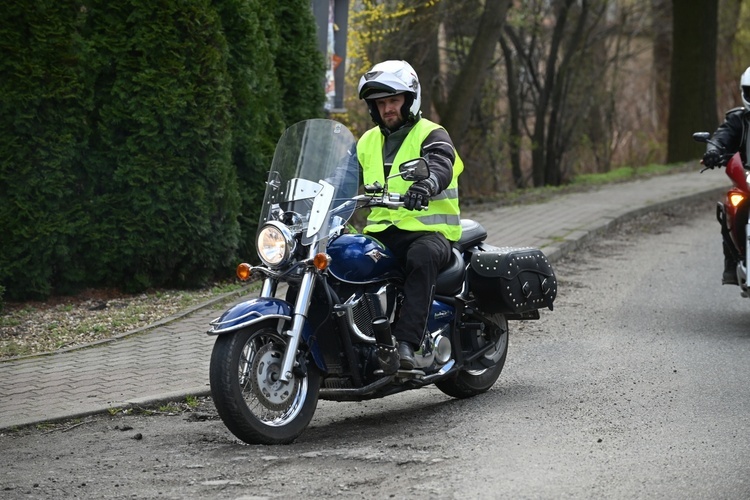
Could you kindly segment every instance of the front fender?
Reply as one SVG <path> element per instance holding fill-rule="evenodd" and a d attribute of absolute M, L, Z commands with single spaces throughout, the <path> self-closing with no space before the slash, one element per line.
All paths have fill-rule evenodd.
<path fill-rule="evenodd" d="M 276 298 L 255 298 L 236 304 L 226 311 L 218 318 L 210 322 L 211 328 L 206 332 L 210 335 L 216 335 L 234 332 L 264 321 L 276 319 L 280 324 L 279 329 L 282 334 L 282 324 L 291 323 L 293 307 L 289 302 Z M 309 347 L 316 365 L 322 370 L 326 371 L 325 363 L 317 343 L 309 344 L 312 333 L 309 323 L 305 322 L 302 332 L 302 338 Z"/>
<path fill-rule="evenodd" d="M 274 318 L 285 321 L 291 321 L 291 317 L 292 305 L 283 300 L 274 298 L 256 298 L 236 304 L 226 311 L 218 318 L 210 322 L 211 328 L 207 333 L 211 335 L 216 334 L 221 334 L 238 330 L 259 322 Z"/>

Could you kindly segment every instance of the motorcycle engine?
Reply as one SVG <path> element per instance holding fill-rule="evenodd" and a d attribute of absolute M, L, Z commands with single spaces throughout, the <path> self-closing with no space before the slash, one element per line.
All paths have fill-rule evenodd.
<path fill-rule="evenodd" d="M 368 337 L 374 337 L 372 322 L 376 318 L 385 316 L 392 321 L 396 305 L 398 290 L 393 284 L 352 285 L 339 282 L 334 288 L 340 299 L 351 304 L 353 322 L 357 329 Z"/>

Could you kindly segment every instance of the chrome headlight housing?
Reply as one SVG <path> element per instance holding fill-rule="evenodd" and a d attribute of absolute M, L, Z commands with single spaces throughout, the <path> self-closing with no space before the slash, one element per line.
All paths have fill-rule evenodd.
<path fill-rule="evenodd" d="M 277 221 L 270 221 L 262 226 L 257 235 L 256 240 L 256 247 L 258 255 L 262 262 L 267 266 L 273 268 L 278 268 L 284 266 L 289 260 L 295 249 L 295 240 L 293 235 L 289 229 L 283 224 Z"/>

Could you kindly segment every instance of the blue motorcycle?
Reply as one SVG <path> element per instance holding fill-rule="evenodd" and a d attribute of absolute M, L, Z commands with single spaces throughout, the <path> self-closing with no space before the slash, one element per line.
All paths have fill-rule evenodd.
<path fill-rule="evenodd" d="M 278 143 L 267 180 L 256 243 L 260 265 L 239 264 L 237 274 L 240 279 L 260 278 L 263 284 L 258 297 L 235 305 L 211 322 L 210 335 L 217 335 L 210 362 L 210 391 L 219 415 L 229 430 L 242 441 L 254 444 L 281 444 L 293 442 L 305 429 L 314 415 L 318 400 L 357 401 L 378 398 L 432 384 L 451 397 L 466 398 L 488 391 L 502 372 L 508 351 L 508 320 L 539 319 L 539 308 L 551 308 L 558 289 L 554 272 L 541 250 L 530 248 L 497 248 L 484 243 L 487 233 L 479 223 L 462 219 L 463 237 L 453 244 L 452 261 L 440 273 L 423 343 L 415 354 L 416 368 L 401 370 L 391 327 L 398 321 L 403 299 L 403 274 L 391 251 L 371 235 L 353 233 L 348 222 L 356 210 L 369 207 L 397 208 L 403 205 L 401 196 L 378 184 L 364 187 L 364 194 L 358 194 L 359 167 L 353 155 L 356 140 L 344 125 L 324 118 L 299 122 L 285 131 Z M 395 175 L 414 182 L 430 176 L 426 161 L 418 158 L 400 165 Z"/>

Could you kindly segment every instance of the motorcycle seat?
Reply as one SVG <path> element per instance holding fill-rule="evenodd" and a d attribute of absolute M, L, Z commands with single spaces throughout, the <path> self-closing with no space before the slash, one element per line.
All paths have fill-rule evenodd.
<path fill-rule="evenodd" d="M 457 242 L 453 242 L 453 247 L 457 249 L 462 254 L 469 248 L 478 244 L 485 240 L 487 236 L 487 231 L 481 224 L 473 220 L 467 219 L 461 219 L 462 234 L 460 238 Z"/>
<path fill-rule="evenodd" d="M 451 259 L 447 266 L 442 269 L 438 275 L 436 282 L 436 295 L 453 296 L 461 292 L 464 281 L 465 265 L 462 254 L 454 247 L 452 251 Z"/>

